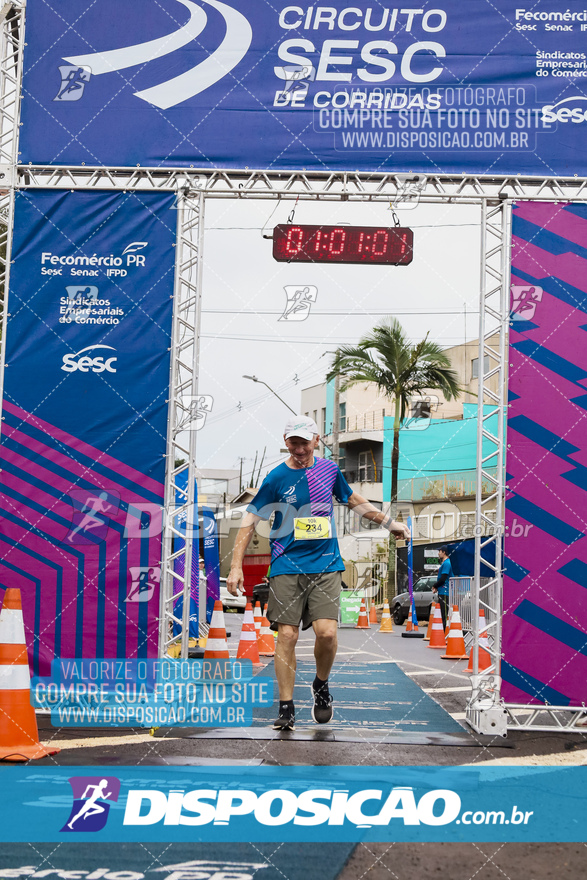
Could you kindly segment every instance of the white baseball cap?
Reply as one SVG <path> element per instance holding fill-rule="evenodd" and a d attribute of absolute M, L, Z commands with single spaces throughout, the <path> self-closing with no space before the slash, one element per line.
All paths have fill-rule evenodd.
<path fill-rule="evenodd" d="M 306 416 L 292 416 L 286 423 L 284 431 L 285 439 L 294 436 L 300 437 L 306 440 L 311 440 L 314 436 L 319 434 L 318 426 L 314 420 Z"/>

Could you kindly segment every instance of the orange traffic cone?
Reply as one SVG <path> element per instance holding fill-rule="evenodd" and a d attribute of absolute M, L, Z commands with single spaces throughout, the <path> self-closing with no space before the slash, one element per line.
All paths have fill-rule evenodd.
<path fill-rule="evenodd" d="M 424 641 L 429 641 L 431 636 L 432 627 L 434 616 L 434 604 L 431 604 L 429 619 L 426 634 L 424 637 Z"/>
<path fill-rule="evenodd" d="M 454 605 L 451 617 L 450 627 L 447 642 L 447 651 L 445 655 L 440 655 L 444 659 L 469 659 L 466 652 L 458 605 Z"/>
<path fill-rule="evenodd" d="M 387 599 L 384 604 L 384 608 L 382 613 L 381 624 L 379 631 L 382 632 L 393 632 L 389 604 Z"/>
<path fill-rule="evenodd" d="M 376 608 L 373 600 L 372 599 L 370 604 L 369 619 L 369 624 L 377 624 L 378 622 Z"/>
<path fill-rule="evenodd" d="M 488 651 L 489 646 L 488 643 L 487 632 L 485 628 L 485 623 L 484 610 L 481 608 L 479 612 L 479 631 L 478 672 L 484 671 L 492 665 L 491 657 Z M 464 671 L 467 673 L 473 673 L 473 645 L 470 652 L 468 666 Z"/>
<path fill-rule="evenodd" d="M 252 604 L 247 602 L 245 610 L 239 643 L 236 656 L 237 659 L 250 659 L 253 664 L 260 664 L 256 630 L 254 621 Z"/>
<path fill-rule="evenodd" d="M 263 614 L 262 613 L 261 606 L 259 601 L 257 601 L 254 611 L 254 622 L 257 635 L 258 636 L 260 631 Z"/>
<path fill-rule="evenodd" d="M 444 630 L 445 639 L 448 640 L 452 618 L 453 610 L 454 606 L 447 611 L 446 628 L 445 626 Z"/>
<path fill-rule="evenodd" d="M 58 753 L 61 749 L 40 745 L 35 713 L 30 701 L 30 678 L 24 628 L 20 590 L 16 588 L 8 588 L 5 593 L 0 616 L 0 759 L 15 762 L 25 762 L 31 759 L 37 759 Z"/>
<path fill-rule="evenodd" d="M 361 604 L 358 621 L 355 628 L 370 628 L 370 624 L 368 619 L 364 597 L 361 601 Z"/>
<path fill-rule="evenodd" d="M 447 647 L 442 624 L 442 618 L 440 605 L 439 603 L 435 603 L 433 611 L 433 620 L 430 639 L 428 647 L 445 649 Z"/>
<path fill-rule="evenodd" d="M 229 658 L 229 654 L 223 612 L 222 600 L 216 600 L 214 606 L 209 630 L 205 648 L 204 659 L 225 659 Z"/>
<path fill-rule="evenodd" d="M 261 628 L 258 640 L 258 652 L 260 656 L 274 656 L 275 652 L 275 640 L 265 611 L 262 620 Z"/>
<path fill-rule="evenodd" d="M 408 611 L 408 615 L 406 620 L 406 624 L 405 633 L 413 632 L 418 633 L 419 629 L 417 621 L 417 616 L 415 622 L 413 622 L 413 608 L 410 604 Z"/>

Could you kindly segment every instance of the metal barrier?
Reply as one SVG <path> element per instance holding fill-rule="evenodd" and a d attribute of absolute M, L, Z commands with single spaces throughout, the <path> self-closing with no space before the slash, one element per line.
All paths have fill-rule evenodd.
<path fill-rule="evenodd" d="M 474 626 L 472 611 L 473 609 L 472 594 L 474 578 L 470 577 L 452 577 L 449 582 L 449 604 L 451 609 L 454 604 L 458 606 L 462 624 L 463 632 L 473 634 Z M 484 611 L 487 623 L 492 623 L 497 619 L 493 609 L 496 605 L 492 602 L 488 602 L 488 607 L 484 607 Z M 481 578 L 481 589 L 489 582 L 490 578 Z"/>

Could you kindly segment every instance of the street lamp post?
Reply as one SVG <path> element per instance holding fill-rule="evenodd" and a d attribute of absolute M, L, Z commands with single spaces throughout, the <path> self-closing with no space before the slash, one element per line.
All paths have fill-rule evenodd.
<path fill-rule="evenodd" d="M 261 380 L 254 376 L 244 375 L 243 374 L 243 378 L 248 379 L 261 384 L 265 385 L 271 393 L 275 396 L 295 415 L 297 415 L 296 411 L 291 408 L 267 383 Z"/>

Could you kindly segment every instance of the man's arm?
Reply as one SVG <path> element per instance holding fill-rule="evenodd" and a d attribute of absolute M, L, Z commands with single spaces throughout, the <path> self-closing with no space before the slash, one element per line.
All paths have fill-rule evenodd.
<path fill-rule="evenodd" d="M 242 566 L 245 553 L 257 524 L 262 518 L 248 511 L 244 517 L 236 537 L 233 552 L 230 571 L 226 583 L 228 591 L 234 596 L 238 596 L 238 590 L 243 590 L 244 578 Z"/>
<path fill-rule="evenodd" d="M 357 493 L 353 492 L 347 503 L 349 508 L 360 514 L 370 520 L 381 525 L 390 531 L 398 538 L 409 540 L 410 536 L 410 531 L 407 525 L 393 520 L 386 514 Z"/>

